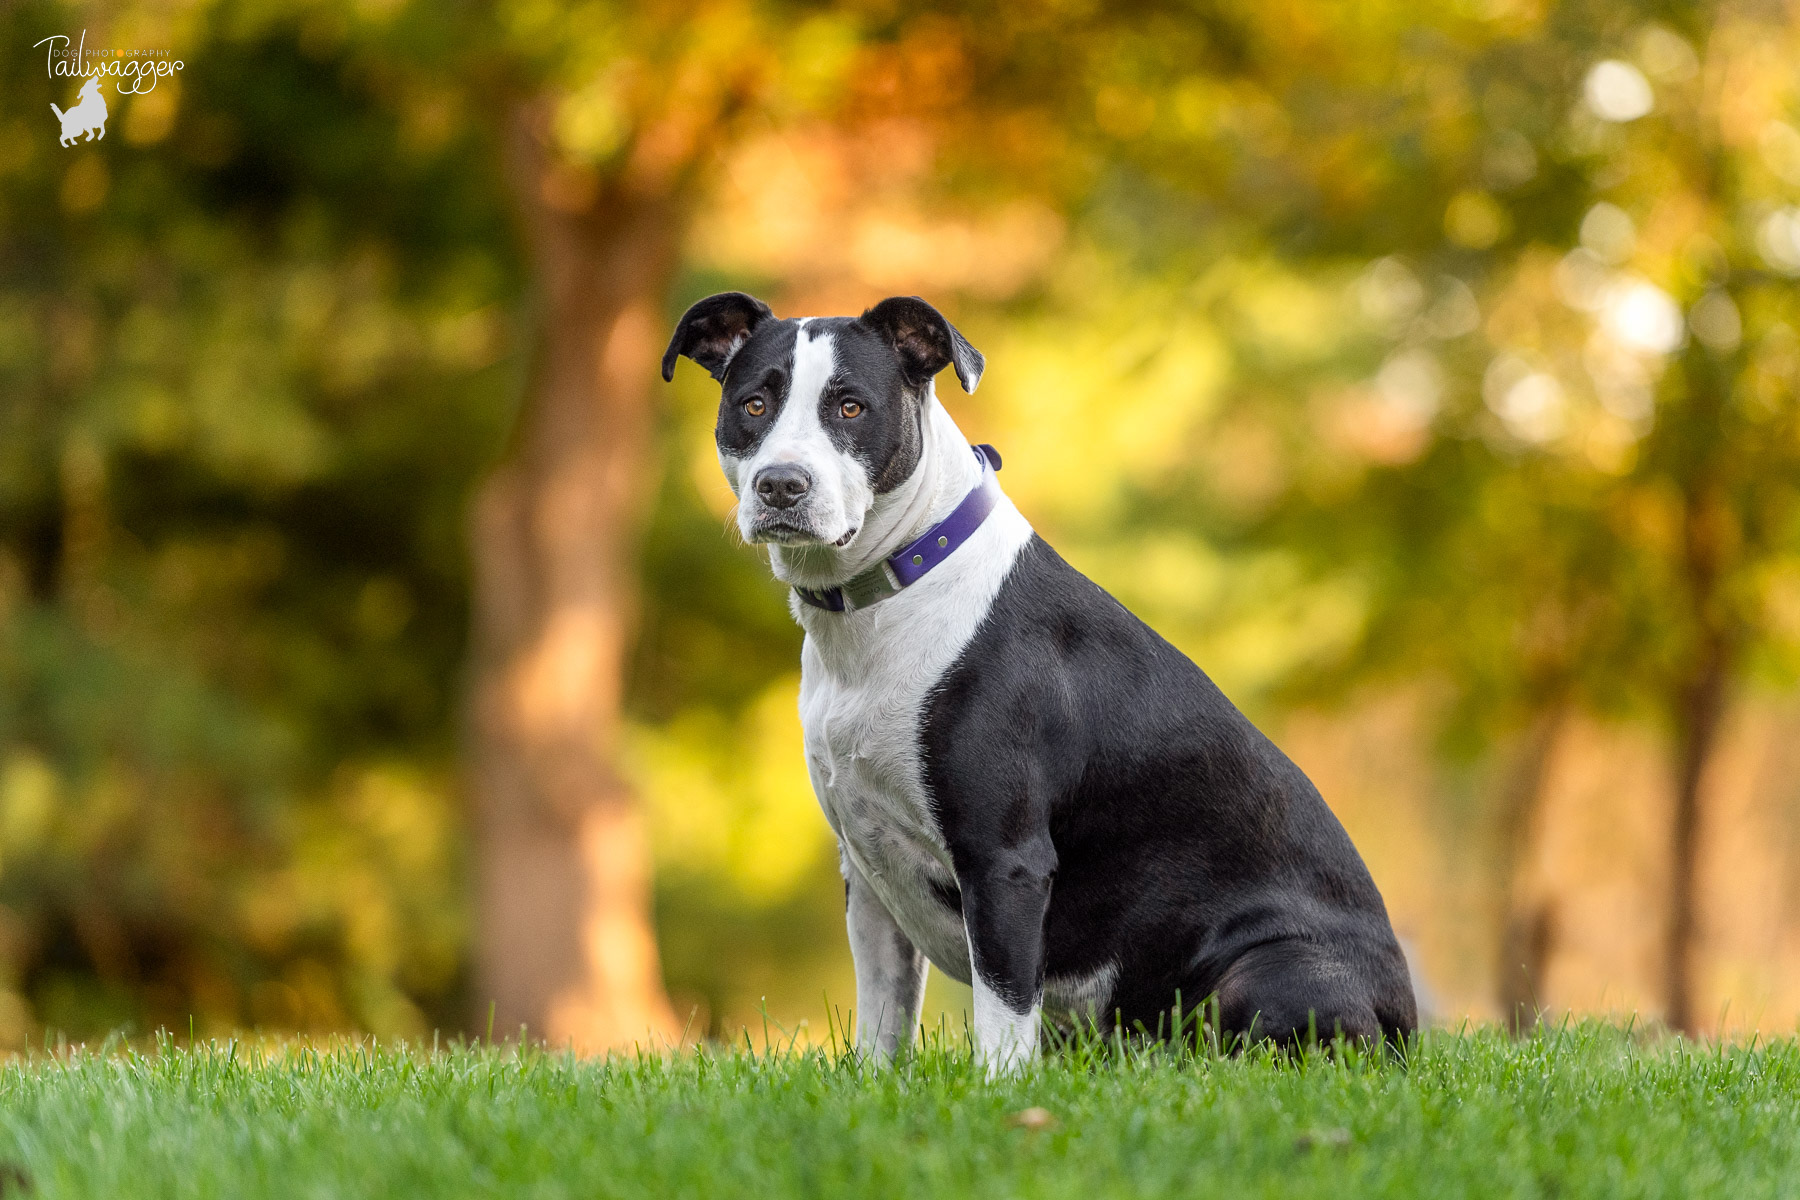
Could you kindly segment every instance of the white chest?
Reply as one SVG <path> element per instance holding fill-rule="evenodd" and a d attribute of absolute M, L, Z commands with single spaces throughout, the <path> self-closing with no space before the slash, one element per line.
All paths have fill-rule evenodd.
<path fill-rule="evenodd" d="M 925 697 L 872 686 L 846 686 L 833 682 L 808 688 L 803 681 L 801 704 L 808 761 L 817 796 L 835 831 L 850 842 L 849 851 L 865 873 L 880 876 L 919 860 L 919 868 L 935 874 L 950 870 L 950 860 L 929 804 L 918 749 L 919 720 Z"/>
<path fill-rule="evenodd" d="M 939 887 L 954 886 L 956 878 L 947 847 L 932 810 L 919 755 L 919 726 L 928 688 L 910 677 L 902 687 L 876 677 L 847 682 L 821 671 L 813 654 L 803 657 L 801 711 L 810 777 L 824 814 L 836 834 L 847 866 L 859 871 L 908 937 L 942 970 L 966 981 L 968 974 L 966 943 L 960 918 L 939 899 Z"/>

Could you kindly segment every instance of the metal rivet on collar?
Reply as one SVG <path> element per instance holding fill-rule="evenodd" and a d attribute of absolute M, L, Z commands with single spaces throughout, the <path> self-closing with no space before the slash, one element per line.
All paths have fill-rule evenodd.
<path fill-rule="evenodd" d="M 946 547 L 948 544 L 948 536 L 940 536 L 937 540 L 938 547 Z"/>
<path fill-rule="evenodd" d="M 923 556 L 916 554 L 912 558 L 913 565 L 919 565 L 923 563 Z"/>

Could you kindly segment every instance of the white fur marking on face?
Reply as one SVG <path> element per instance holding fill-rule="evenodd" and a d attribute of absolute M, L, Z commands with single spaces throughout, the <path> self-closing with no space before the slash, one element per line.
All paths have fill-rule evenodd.
<path fill-rule="evenodd" d="M 858 526 L 875 495 L 863 464 L 834 444 L 821 422 L 821 398 L 836 369 L 835 338 L 827 332 L 814 337 L 803 319 L 796 328 L 793 373 L 785 402 L 775 422 L 747 463 L 739 466 L 740 496 L 765 466 L 781 463 L 799 464 L 811 475 L 812 488 L 794 514 L 820 542 L 833 543 Z M 755 523 L 757 504 L 752 496 L 739 506 L 739 528 L 747 540 L 756 540 Z"/>
<path fill-rule="evenodd" d="M 719 448 L 716 452 L 720 467 L 734 495 L 741 497 L 744 460 Z"/>
<path fill-rule="evenodd" d="M 803 320 L 796 332 L 793 375 L 786 404 L 770 437 L 779 437 L 785 427 L 791 435 L 809 440 L 824 433 L 820 420 L 820 398 L 836 367 L 835 338 L 828 333 L 815 335 L 808 331 Z"/>
<path fill-rule="evenodd" d="M 1025 1014 L 1016 1013 L 981 977 L 977 970 L 972 984 L 974 993 L 973 1033 L 975 1054 L 991 1076 L 1021 1073 L 1035 1060 L 1041 1005 L 1034 1003 Z"/>

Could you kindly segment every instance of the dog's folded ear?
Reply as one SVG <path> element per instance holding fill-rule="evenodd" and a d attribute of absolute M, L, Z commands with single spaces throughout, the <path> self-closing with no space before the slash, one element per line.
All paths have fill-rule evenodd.
<path fill-rule="evenodd" d="M 774 317 L 770 308 L 760 300 L 741 292 L 724 292 L 702 299 L 691 306 L 678 323 L 661 363 L 662 376 L 665 382 L 672 380 L 678 356 L 687 356 L 706 369 L 714 379 L 722 381 L 731 360 L 759 324 Z"/>
<path fill-rule="evenodd" d="M 922 387 L 947 365 L 953 365 L 959 382 L 966 392 L 975 392 L 985 366 L 984 357 L 934 307 L 917 297 L 891 297 L 865 311 L 860 320 L 880 333 L 896 351 L 900 359 L 903 375 L 912 387 Z"/>

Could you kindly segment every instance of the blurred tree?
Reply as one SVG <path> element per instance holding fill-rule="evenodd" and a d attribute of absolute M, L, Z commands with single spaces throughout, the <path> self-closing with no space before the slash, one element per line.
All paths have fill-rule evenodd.
<path fill-rule="evenodd" d="M 791 117 L 830 99 L 843 54 L 820 56 L 852 32 L 796 6 L 726 2 L 706 6 L 498 3 L 487 56 L 507 148 L 507 171 L 533 263 L 539 333 L 530 380 L 506 458 L 480 490 L 472 531 L 476 578 L 470 753 L 478 814 L 479 896 L 476 991 L 504 1030 L 527 1024 L 557 1042 L 593 1050 L 681 1033 L 664 994 L 650 914 L 649 854 L 641 813 L 618 765 L 625 674 L 635 632 L 640 533 L 659 491 L 655 369 L 668 331 L 664 315 L 689 215 L 726 146 L 747 123 Z"/>
<path fill-rule="evenodd" d="M 328 8 L 165 6 L 87 9 L 28 3 L 4 8 L 0 96 L 0 906 L 0 1039 L 17 1046 L 40 1021 L 81 1036 L 117 1027 L 362 1027 L 412 1035 L 460 1017 L 465 922 L 450 729 L 467 617 L 461 514 L 470 481 L 497 441 L 509 391 L 507 307 L 519 291 L 496 155 L 444 94 L 388 70 L 373 44 L 390 29 Z M 167 49 L 185 66 L 145 95 L 113 95 L 107 138 L 62 149 L 47 109 L 75 85 L 46 75 L 43 38 L 82 35 L 89 49 Z"/>
<path fill-rule="evenodd" d="M 584 5 L 568 10 L 502 5 L 496 14 L 508 42 L 534 70 L 501 99 L 511 181 L 533 259 L 541 328 L 530 384 L 506 460 L 482 487 L 472 529 L 477 581 L 470 751 L 479 822 L 477 996 L 493 1003 L 502 1030 L 526 1025 L 584 1050 L 678 1033 L 663 991 L 648 909 L 647 849 L 636 808 L 615 766 L 623 665 L 631 631 L 637 532 L 654 489 L 651 396 L 661 312 L 677 257 L 683 211 L 742 82 L 741 67 L 704 41 L 705 22 L 669 9 Z"/>

